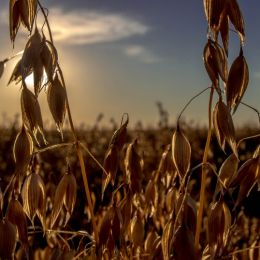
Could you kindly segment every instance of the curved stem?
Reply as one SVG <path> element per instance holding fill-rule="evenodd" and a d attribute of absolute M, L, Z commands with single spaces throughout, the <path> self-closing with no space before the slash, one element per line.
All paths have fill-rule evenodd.
<path fill-rule="evenodd" d="M 95 240 L 98 244 L 98 239 L 99 239 L 98 235 L 98 231 L 95 219 L 91 197 L 87 178 L 86 169 L 85 165 L 81 148 L 78 141 L 78 137 L 77 137 L 73 122 L 70 108 L 69 103 L 66 86 L 63 74 L 58 62 L 57 66 L 61 79 L 63 85 L 66 93 L 65 97 L 66 99 L 66 107 L 68 115 L 68 117 L 71 129 L 74 139 L 76 143 L 76 148 L 78 157 L 80 164 L 81 172 L 85 190 L 86 195 L 89 208 L 90 209 L 91 217 L 92 224 L 95 238 Z M 51 43 L 54 44 L 51 30 L 47 16 L 45 11 L 39 0 L 38 0 L 38 4 L 41 10 L 45 20 L 48 30 Z"/>
<path fill-rule="evenodd" d="M 203 212 L 205 197 L 206 177 L 207 172 L 205 167 L 202 167 L 202 173 L 201 184 L 200 195 L 199 206 L 197 216 L 196 232 L 195 237 L 195 247 L 198 251 L 199 247 L 199 241 L 201 229 L 202 224 Z M 207 161 L 209 150 L 211 140 L 212 130 L 212 104 L 214 91 L 214 87 L 211 87 L 210 98 L 209 96 L 208 114 L 208 118 L 209 124 L 207 138 L 205 148 L 204 150 L 203 161 L 202 163 L 206 165 Z"/>
<path fill-rule="evenodd" d="M 255 108 L 243 102 L 241 102 L 239 103 L 251 109 L 257 113 L 259 122 L 260 124 L 260 112 Z"/>
<path fill-rule="evenodd" d="M 206 88 L 205 89 L 201 91 L 190 99 L 181 111 L 178 117 L 177 122 L 179 121 L 183 113 L 193 100 L 195 99 L 209 89 L 213 87 L 208 87 Z"/>

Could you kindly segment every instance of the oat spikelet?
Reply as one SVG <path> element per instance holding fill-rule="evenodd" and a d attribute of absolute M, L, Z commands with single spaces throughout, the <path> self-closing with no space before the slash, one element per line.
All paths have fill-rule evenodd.
<path fill-rule="evenodd" d="M 23 245 L 24 248 L 27 254 L 30 252 L 28 252 L 29 248 L 28 236 L 27 227 L 27 221 L 25 211 L 24 213 L 23 208 L 22 206 L 18 200 L 14 198 L 12 198 L 9 203 L 6 215 L 6 217 L 10 222 L 16 226 L 18 231 L 19 239 Z"/>
<path fill-rule="evenodd" d="M 229 111 L 227 106 L 223 103 L 222 99 L 220 98 L 215 107 L 213 113 L 213 123 L 215 131 L 216 136 L 219 144 L 223 151 L 225 150 L 225 142 L 227 142 L 230 146 L 234 154 L 238 157 L 236 144 L 235 135 L 235 131 L 232 118 Z"/>
<path fill-rule="evenodd" d="M 177 170 L 180 177 L 182 178 L 186 175 L 190 168 L 191 148 L 190 144 L 188 140 L 180 128 L 179 124 L 178 122 L 175 133 L 173 134 L 172 143 L 172 156 L 174 164 Z"/>
<path fill-rule="evenodd" d="M 23 185 L 22 189 L 23 207 L 26 214 L 28 216 L 32 223 L 33 223 L 35 216 L 37 215 L 41 222 L 44 229 L 45 229 L 45 221 L 46 199 L 46 192 L 45 185 L 42 179 L 38 173 L 33 172 L 27 176 Z"/>
<path fill-rule="evenodd" d="M 25 172 L 27 167 L 29 164 L 33 150 L 33 142 L 31 137 L 27 131 L 26 130 L 24 126 L 23 125 L 21 130 L 17 135 L 14 144 L 13 150 L 13 154 L 16 165 L 16 171 L 21 173 Z"/>
<path fill-rule="evenodd" d="M 23 121 L 26 126 L 34 135 L 36 140 L 37 140 L 37 133 L 39 132 L 42 136 L 45 143 L 47 143 L 46 142 L 43 130 L 43 123 L 41 113 L 40 106 L 37 99 L 33 93 L 26 87 L 24 86 L 22 90 L 21 97 L 21 109 L 22 113 Z"/>
<path fill-rule="evenodd" d="M 66 221 L 67 222 L 73 211 L 75 205 L 77 193 L 77 187 L 76 180 L 73 174 L 71 172 L 69 167 L 67 172 L 62 178 L 58 185 L 56 190 L 54 199 L 54 203 L 51 216 L 51 223 L 50 225 L 52 229 L 54 226 L 63 206 L 64 206 L 68 214 Z"/>
<path fill-rule="evenodd" d="M 227 10 L 229 18 L 231 22 L 234 26 L 239 35 L 241 43 L 242 44 L 244 43 L 245 39 L 245 35 L 244 20 L 238 4 L 237 1 L 238 0 L 228 0 L 227 3 Z"/>
<path fill-rule="evenodd" d="M 15 227 L 11 222 L 6 219 L 2 219 L 1 221 L 0 219 L 0 258 L 3 259 L 13 259 L 14 255 L 15 248 L 16 244 L 17 232 Z"/>
<path fill-rule="evenodd" d="M 207 236 L 208 234 L 209 248 L 210 254 L 213 260 L 214 259 L 220 257 L 223 252 L 224 247 L 225 247 L 228 240 L 229 231 L 231 226 L 231 214 L 223 198 L 220 198 L 219 201 L 212 203 L 209 210 L 208 217 Z"/>
<path fill-rule="evenodd" d="M 20 18 L 19 1 L 15 0 L 10 0 L 9 5 L 9 21 L 10 37 L 12 42 L 14 43 L 15 38 L 19 28 L 21 20 Z"/>
<path fill-rule="evenodd" d="M 228 79 L 226 87 L 226 91 L 227 105 L 230 110 L 233 109 L 233 113 L 235 112 L 247 88 L 249 80 L 249 72 L 247 63 L 245 57 L 243 56 L 243 52 L 242 48 L 241 48 L 239 56 L 233 62 L 229 72 Z"/>
<path fill-rule="evenodd" d="M 51 82 L 50 83 L 48 87 L 47 97 L 49 108 L 56 124 L 58 130 L 61 134 L 61 135 L 63 139 L 62 128 L 66 113 L 66 91 L 64 87 L 62 85 L 57 75 L 56 75 L 55 79 Z"/>
<path fill-rule="evenodd" d="M 144 225 L 141 216 L 139 212 L 138 211 L 132 219 L 130 223 L 130 229 L 131 239 L 134 244 L 134 245 L 142 247 L 144 242 Z"/>

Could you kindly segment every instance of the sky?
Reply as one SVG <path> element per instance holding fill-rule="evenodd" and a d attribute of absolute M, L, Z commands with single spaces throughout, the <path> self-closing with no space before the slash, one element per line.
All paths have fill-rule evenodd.
<path fill-rule="evenodd" d="M 169 114 L 170 123 L 174 124 L 179 113 L 190 98 L 211 84 L 205 70 L 202 57 L 203 48 L 207 40 L 207 25 L 203 7 L 203 1 L 193 0 L 131 0 L 126 1 L 112 0 L 46 0 L 41 1 L 42 5 L 49 9 L 49 19 L 59 57 L 59 61 L 64 73 L 73 118 L 77 124 L 83 123 L 88 126 L 92 125 L 100 112 L 104 114 L 103 124 L 108 124 L 112 117 L 119 123 L 124 112 L 128 113 L 130 118 L 130 124 L 134 126 L 136 122 L 141 121 L 144 126 L 153 126 L 158 122 L 159 118 L 156 102 L 160 101 Z M 260 2 L 256 0 L 238 0 L 245 22 L 246 42 L 244 48 L 244 54 L 249 66 L 250 78 L 248 89 L 244 97 L 243 101 L 259 109 L 260 86 L 260 15 Z M 14 85 L 6 86 L 18 58 L 7 64 L 5 72 L 0 82 L 0 114 L 4 113 L 12 118 L 14 114 L 20 113 L 20 85 Z M 0 10 L 0 60 L 14 54 L 24 48 L 28 35 L 22 27 L 18 34 L 14 50 L 10 41 L 8 23 L 8 1 L 1 1 Z M 206 124 L 207 112 L 207 106 L 209 93 L 205 93 L 197 99 L 189 106 L 184 115 L 185 119 L 195 121 L 199 124 Z M 235 124 L 240 125 L 244 123 L 257 124 L 257 116 L 247 108 L 240 106 L 234 117 Z M 229 65 L 239 53 L 239 42 L 236 33 L 230 32 L 230 47 Z M 50 117 L 47 105 L 45 92 L 40 94 L 40 102 L 44 121 L 48 121 Z M 42 25 L 40 16 L 38 25 Z"/>

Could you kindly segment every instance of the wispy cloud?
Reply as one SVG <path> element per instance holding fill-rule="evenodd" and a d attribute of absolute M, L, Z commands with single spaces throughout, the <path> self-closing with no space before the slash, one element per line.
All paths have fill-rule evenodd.
<path fill-rule="evenodd" d="M 124 50 L 125 55 L 129 56 L 128 57 L 137 59 L 141 62 L 149 64 L 155 63 L 160 61 L 160 59 L 154 54 L 146 48 L 142 46 L 138 45 L 129 45 L 131 46 L 127 46 Z"/>
<path fill-rule="evenodd" d="M 55 7 L 50 9 L 49 13 L 49 17 L 55 41 L 61 42 L 65 44 L 70 44 L 83 45 L 104 42 L 109 42 L 116 41 L 133 36 L 142 35 L 146 34 L 149 29 L 146 25 L 130 17 L 127 17 L 119 14 L 95 12 L 96 11 L 81 10 L 83 11 L 75 10 L 67 12 L 60 8 Z M 0 21 L 8 21 L 8 17 L 7 13 L 3 11 L 0 15 Z"/>

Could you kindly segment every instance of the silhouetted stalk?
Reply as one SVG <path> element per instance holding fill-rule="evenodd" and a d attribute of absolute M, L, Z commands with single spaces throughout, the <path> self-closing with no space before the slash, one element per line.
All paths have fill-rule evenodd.
<path fill-rule="evenodd" d="M 205 198 L 205 194 L 206 180 L 207 170 L 205 166 L 203 166 L 202 169 L 201 185 L 200 192 L 200 196 L 198 212 L 197 217 L 196 231 L 195 238 L 195 248 L 199 250 L 199 241 L 202 223 L 203 215 L 203 211 Z M 211 139 L 212 133 L 212 104 L 214 91 L 214 87 L 212 85 L 209 99 L 208 112 L 208 125 L 209 123 L 207 138 L 204 151 L 202 164 L 206 164 L 207 162 L 208 156 Z"/>
<path fill-rule="evenodd" d="M 88 204 L 90 210 L 91 218 L 94 234 L 95 241 L 98 243 L 98 231 L 95 219 L 91 197 L 88 183 L 86 169 L 85 165 L 81 148 L 79 144 L 79 142 L 74 126 L 68 99 L 67 93 L 66 86 L 63 74 L 59 64 L 57 64 L 58 70 L 59 73 L 61 78 L 62 84 L 64 86 L 66 94 L 66 105 L 68 116 L 69 122 L 74 139 L 76 143 L 76 148 L 78 157 L 80 164 L 81 172 L 85 190 L 86 195 Z M 40 2 L 39 0 L 38 2 L 39 6 L 43 14 L 48 30 L 51 43 L 53 44 L 53 39 L 51 30 L 47 16 L 43 7 Z"/>

